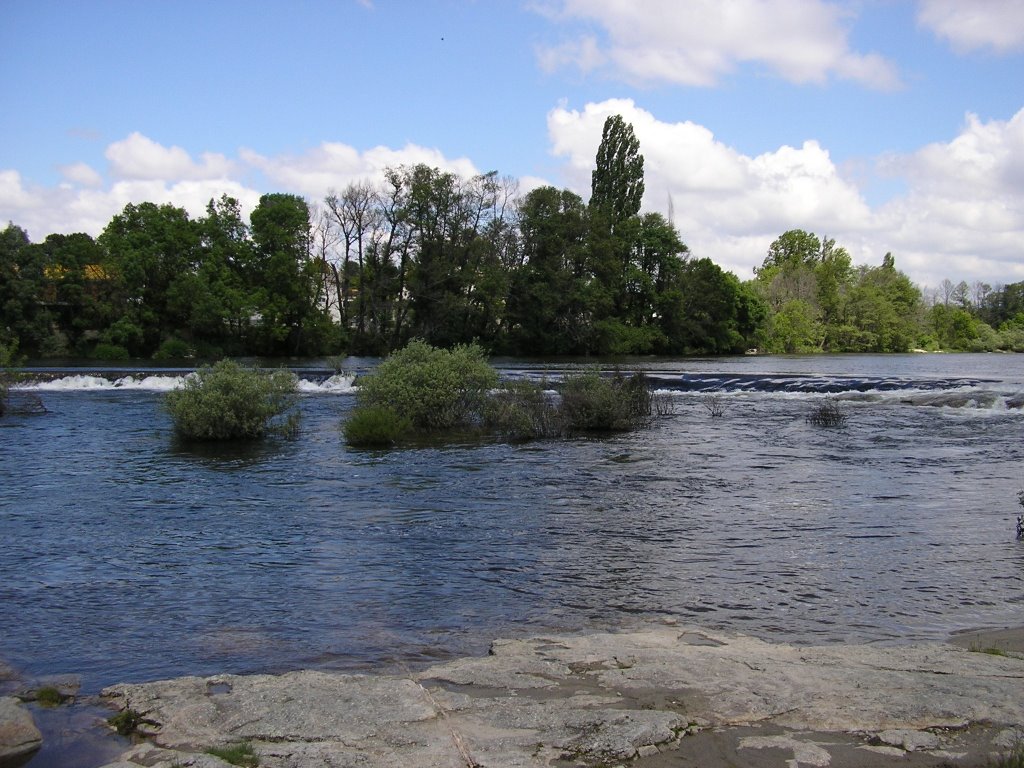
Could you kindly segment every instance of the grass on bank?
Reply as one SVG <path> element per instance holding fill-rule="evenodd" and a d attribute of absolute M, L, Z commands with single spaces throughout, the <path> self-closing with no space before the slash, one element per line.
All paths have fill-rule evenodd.
<path fill-rule="evenodd" d="M 489 365 L 481 348 L 476 345 L 460 346 L 450 350 L 437 349 L 421 341 L 415 341 L 390 356 L 372 373 L 360 379 L 356 405 L 343 429 L 347 443 L 357 447 L 386 447 L 419 437 L 470 431 L 516 441 L 565 437 L 576 433 L 625 431 L 648 425 L 655 416 L 667 412 L 667 401 L 653 394 L 643 373 L 603 375 L 596 369 L 567 376 L 553 395 L 545 382 L 514 381 L 499 384 L 497 371 Z"/>
<path fill-rule="evenodd" d="M 259 438 L 270 432 L 290 433 L 296 429 L 297 415 L 293 411 L 297 401 L 297 379 L 290 371 L 279 370 L 268 373 L 242 366 L 231 360 L 222 360 L 214 365 L 200 368 L 194 376 L 188 377 L 182 387 L 167 394 L 165 405 L 173 420 L 175 429 L 182 437 L 195 440 L 230 440 Z"/>
<path fill-rule="evenodd" d="M 260 763 L 259 758 L 250 743 L 243 742 L 220 747 L 214 747 L 207 749 L 207 753 L 224 761 L 234 766 L 239 766 L 243 768 L 257 768 Z"/>
<path fill-rule="evenodd" d="M 1001 755 L 994 760 L 990 760 L 987 764 L 993 768 L 1024 768 L 1024 741 L 1017 744 L 1006 753 Z"/>

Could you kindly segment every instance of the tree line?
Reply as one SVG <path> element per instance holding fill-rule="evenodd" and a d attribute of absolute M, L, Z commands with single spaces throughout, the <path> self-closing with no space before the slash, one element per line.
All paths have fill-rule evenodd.
<path fill-rule="evenodd" d="M 0 343 L 33 356 L 82 356 L 102 359 L 361 354 L 382 355 L 418 338 L 440 348 L 478 341 L 493 353 L 522 356 L 730 354 L 754 348 L 767 353 L 831 351 L 898 352 L 913 349 L 1024 349 L 1024 282 L 1001 287 L 956 285 L 926 298 L 887 254 L 881 266 L 854 266 L 847 251 L 832 240 L 796 229 L 777 237 L 752 279 L 742 281 L 707 258 L 692 256 L 673 224 L 661 214 L 639 211 L 644 189 L 644 159 L 631 125 L 614 115 L 605 122 L 587 202 L 571 190 L 545 186 L 519 196 L 514 181 L 492 172 L 467 179 L 426 165 L 392 167 L 379 184 L 356 182 L 314 204 L 292 194 L 265 194 L 246 221 L 237 200 L 227 196 L 209 202 L 204 216 L 192 219 L 183 208 L 146 202 L 126 205 L 97 236 L 52 234 L 36 244 L 13 222 L 0 233 Z"/>

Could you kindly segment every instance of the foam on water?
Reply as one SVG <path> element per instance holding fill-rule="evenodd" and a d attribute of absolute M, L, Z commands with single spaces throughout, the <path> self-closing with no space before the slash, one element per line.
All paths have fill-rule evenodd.
<path fill-rule="evenodd" d="M 357 390 L 354 386 L 354 376 L 343 374 L 336 374 L 322 381 L 316 381 L 305 379 L 299 379 L 298 386 L 300 392 L 308 394 L 348 394 L 353 393 Z"/>
<path fill-rule="evenodd" d="M 126 376 L 113 379 L 95 375 L 72 375 L 45 381 L 23 384 L 16 388 L 31 391 L 82 391 L 113 390 L 168 391 L 181 387 L 187 377 L 183 375 L 164 375 Z"/>
<path fill-rule="evenodd" d="M 84 374 L 62 376 L 51 380 L 22 383 L 13 388 L 23 391 L 54 392 L 88 392 L 122 390 L 131 390 L 157 392 L 168 392 L 181 387 L 193 373 L 170 375 L 166 374 L 111 376 Z M 298 382 L 298 392 L 305 394 L 350 394 L 355 392 L 353 375 L 337 374 L 321 380 L 300 378 Z"/>

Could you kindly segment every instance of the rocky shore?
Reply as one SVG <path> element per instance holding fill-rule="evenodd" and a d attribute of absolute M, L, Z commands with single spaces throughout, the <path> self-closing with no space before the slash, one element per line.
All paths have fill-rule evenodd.
<path fill-rule="evenodd" d="M 768 643 L 751 637 L 661 624 L 633 632 L 560 635 L 494 642 L 489 656 L 462 659 L 407 673 L 374 675 L 309 671 L 273 675 L 190 677 L 151 683 L 112 686 L 103 692 L 104 699 L 136 720 L 139 741 L 106 768 L 192 766 L 220 768 L 227 764 L 206 752 L 209 748 L 244 743 L 268 768 L 404 766 L 408 768 L 554 766 L 868 766 L 893 764 L 925 766 L 982 766 L 1024 743 L 1024 645 L 1019 631 L 957 638 L 960 643 L 904 646 L 846 645 L 807 647 Z"/>

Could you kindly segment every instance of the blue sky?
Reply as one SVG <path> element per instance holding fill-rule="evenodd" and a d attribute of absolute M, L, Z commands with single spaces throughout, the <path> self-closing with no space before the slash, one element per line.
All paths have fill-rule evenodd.
<path fill-rule="evenodd" d="M 227 192 L 251 208 L 263 192 L 295 192 L 316 203 L 332 188 L 379 175 L 385 166 L 419 161 L 467 174 L 495 170 L 518 179 L 522 191 L 547 182 L 589 196 L 589 173 L 605 116 L 618 112 L 633 124 L 647 161 L 646 209 L 666 212 L 671 197 L 676 225 L 696 255 L 710 257 L 746 280 L 778 233 L 798 227 L 837 239 L 859 264 L 878 264 L 887 251 L 922 286 L 935 286 L 944 278 L 999 284 L 1024 280 L 1024 0 L 295 0 L 291 2 L 163 0 L 1 0 L 0 65 L 6 108 L 0 127 L 0 219 L 22 225 L 37 241 L 51 232 L 85 231 L 95 235 L 127 202 L 172 202 L 199 216 L 207 200 Z"/>

